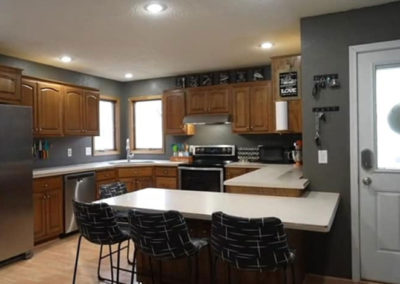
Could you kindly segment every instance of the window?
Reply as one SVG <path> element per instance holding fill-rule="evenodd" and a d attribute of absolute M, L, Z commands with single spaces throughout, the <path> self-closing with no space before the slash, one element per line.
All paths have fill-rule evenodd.
<path fill-rule="evenodd" d="M 164 144 L 162 112 L 162 102 L 160 94 L 155 96 L 141 97 L 131 99 L 130 117 L 131 125 L 131 148 L 133 152 L 140 153 L 151 153 L 160 154 L 164 153 Z"/>
<path fill-rule="evenodd" d="M 99 108 L 100 132 L 99 136 L 94 137 L 93 142 L 93 146 L 95 155 L 114 155 L 120 153 L 119 148 L 119 135 L 120 137 L 119 128 L 119 100 L 115 98 L 109 97 L 101 96 Z"/>

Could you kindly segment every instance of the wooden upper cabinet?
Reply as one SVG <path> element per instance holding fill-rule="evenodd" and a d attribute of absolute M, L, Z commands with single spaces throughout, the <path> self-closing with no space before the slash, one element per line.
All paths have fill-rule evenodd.
<path fill-rule="evenodd" d="M 185 94 L 184 90 L 180 89 L 181 90 L 173 90 L 164 92 L 163 99 L 163 107 L 165 134 L 180 135 L 194 135 L 194 126 L 184 125 L 183 123 L 183 119 L 185 115 Z"/>
<path fill-rule="evenodd" d="M 84 134 L 87 135 L 94 136 L 98 136 L 99 134 L 99 110 L 100 96 L 98 92 L 94 91 L 85 91 L 84 115 Z"/>
<path fill-rule="evenodd" d="M 271 90 L 271 86 L 269 82 L 264 86 L 255 86 L 251 88 L 250 93 L 250 130 L 253 132 L 266 132 L 274 130 L 272 126 L 274 121 L 273 110 L 273 100 Z"/>
<path fill-rule="evenodd" d="M 272 76 L 273 92 L 273 96 L 276 101 L 281 101 L 283 100 L 288 101 L 288 130 L 283 132 L 292 133 L 302 133 L 302 103 L 301 96 L 302 98 L 301 89 L 301 55 L 293 55 L 291 56 L 284 56 L 276 57 L 272 58 L 271 63 Z M 280 97 L 279 74 L 286 72 L 297 72 L 297 89 L 298 95 L 295 97 Z"/>
<path fill-rule="evenodd" d="M 19 104 L 21 97 L 21 76 L 22 70 L 20 69 L 9 67 L 4 66 L 0 66 L 0 102 L 15 104 Z"/>
<path fill-rule="evenodd" d="M 250 129 L 250 109 L 249 105 L 250 87 L 234 87 L 232 91 L 233 109 L 233 117 L 232 130 L 235 132 L 248 132 Z"/>
<path fill-rule="evenodd" d="M 65 87 L 64 98 L 64 134 L 69 135 L 82 135 L 84 130 L 84 99 L 83 89 L 75 88 Z"/>
<path fill-rule="evenodd" d="M 38 122 L 38 134 L 46 136 L 63 136 L 63 119 L 62 115 L 63 111 L 63 93 L 62 86 L 57 84 L 40 82 L 38 84 L 37 106 Z"/>
<path fill-rule="evenodd" d="M 241 84 L 241 86 L 233 87 L 232 91 L 233 101 L 233 121 L 232 128 L 235 133 L 246 133 L 250 134 L 261 133 L 268 133 L 273 132 L 274 120 L 274 114 L 273 101 L 271 89 L 271 84 L 269 81 L 253 83 Z"/>
<path fill-rule="evenodd" d="M 37 115 L 37 82 L 32 80 L 26 79 L 22 79 L 21 84 L 21 105 L 27 106 L 31 106 L 32 108 L 32 123 L 33 135 L 37 134 L 38 130 Z"/>
<path fill-rule="evenodd" d="M 229 94 L 230 90 L 229 89 L 224 87 L 225 88 L 221 88 L 211 89 L 207 92 L 207 101 L 208 107 L 207 112 L 212 113 L 229 113 L 230 111 L 230 99 Z"/>
<path fill-rule="evenodd" d="M 230 91 L 229 87 L 201 87 L 189 89 L 186 96 L 186 111 L 188 115 L 202 114 L 225 113 L 230 113 L 230 96 L 229 98 Z"/>
<path fill-rule="evenodd" d="M 303 122 L 302 119 L 302 101 L 300 100 L 290 100 L 292 101 L 288 101 L 288 131 L 294 133 L 302 133 L 303 128 L 302 127 Z"/>
<path fill-rule="evenodd" d="M 207 99 L 207 94 L 205 89 L 201 88 L 194 88 L 196 89 L 192 89 L 188 90 L 186 100 L 186 111 L 188 115 L 198 114 L 202 114 L 206 113 L 208 108 Z"/>

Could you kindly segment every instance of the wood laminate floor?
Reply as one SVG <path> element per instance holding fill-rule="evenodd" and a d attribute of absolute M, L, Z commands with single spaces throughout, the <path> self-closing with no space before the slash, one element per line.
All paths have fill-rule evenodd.
<path fill-rule="evenodd" d="M 72 283 L 72 279 L 77 245 L 78 235 L 74 235 L 63 239 L 54 240 L 35 247 L 33 251 L 34 255 L 31 259 L 18 261 L 0 268 L 0 284 L 49 284 Z M 87 284 L 94 283 L 100 283 L 97 278 L 97 264 L 100 247 L 82 239 L 81 249 L 76 284 L 83 283 Z M 102 275 L 109 277 L 110 275 L 109 261 L 105 259 L 102 266 Z M 132 267 L 127 265 L 126 254 L 126 249 L 121 254 L 121 266 L 125 268 Z M 121 272 L 120 280 L 125 283 L 130 283 L 130 274 Z M 113 259 L 116 265 L 116 254 Z M 131 243 L 131 252 L 133 252 Z M 108 252 L 108 248 L 104 251 Z"/>
<path fill-rule="evenodd" d="M 34 255 L 32 259 L 19 261 L 14 263 L 0 267 L 0 284 L 57 284 L 72 283 L 73 271 L 77 245 L 78 235 L 74 235 L 63 239 L 58 239 L 35 247 L 33 251 Z M 100 283 L 97 278 L 97 265 L 99 250 L 99 246 L 90 243 L 83 239 L 82 241 L 77 278 L 77 284 L 83 283 L 87 284 L 96 283 Z M 330 277 L 314 275 L 307 275 L 303 284 L 359 284 L 348 279 L 342 279 Z M 105 260 L 101 271 L 103 275 L 108 277 L 110 275 L 109 262 Z M 126 255 L 126 250 L 121 255 L 121 266 L 125 268 L 131 267 L 127 264 Z M 130 283 L 130 274 L 122 272 L 120 280 L 125 283 Z M 379 284 L 370 282 L 360 282 L 360 284 Z M 132 243 L 131 245 L 131 255 L 133 254 Z M 116 256 L 114 256 L 114 265 L 116 262 Z"/>

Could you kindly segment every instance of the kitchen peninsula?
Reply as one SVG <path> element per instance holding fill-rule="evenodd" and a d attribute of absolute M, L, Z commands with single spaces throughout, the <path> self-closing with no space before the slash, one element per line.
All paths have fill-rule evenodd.
<path fill-rule="evenodd" d="M 181 190 L 171 190 L 151 188 L 141 190 L 101 201 L 107 203 L 112 207 L 121 210 L 138 209 L 149 212 L 159 212 L 174 210 L 181 212 L 186 219 L 193 237 L 209 237 L 211 214 L 217 211 L 222 211 L 228 214 L 249 218 L 275 216 L 281 219 L 287 230 L 290 246 L 296 250 L 296 283 L 302 283 L 304 278 L 304 269 L 305 257 L 303 231 L 311 231 L 325 233 L 330 232 L 335 216 L 339 201 L 339 194 L 335 193 L 313 192 L 305 192 L 302 197 L 262 196 L 209 192 L 197 192 Z M 185 283 L 185 275 L 186 261 L 177 261 L 161 263 L 162 278 L 166 281 L 173 283 Z M 271 280 L 267 283 L 281 283 L 279 275 L 272 272 L 258 273 L 242 272 L 234 271 L 238 283 L 265 283 L 265 279 Z M 209 256 L 206 249 L 200 252 L 200 283 L 209 283 L 209 274 L 208 270 Z M 149 270 L 148 259 L 139 254 L 138 261 L 138 271 L 148 276 Z M 227 276 L 225 267 L 219 262 L 217 266 L 218 283 L 227 283 Z M 150 281 L 144 276 L 140 276 L 138 281 Z"/>

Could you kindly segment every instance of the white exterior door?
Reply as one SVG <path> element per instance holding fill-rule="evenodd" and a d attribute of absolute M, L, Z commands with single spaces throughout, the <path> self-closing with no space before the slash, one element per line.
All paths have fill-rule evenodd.
<path fill-rule="evenodd" d="M 397 46 L 392 43 L 387 46 L 378 44 L 375 49 L 357 53 L 358 147 L 358 173 L 359 210 L 360 270 L 362 279 L 394 283 L 400 283 L 400 41 Z"/>

